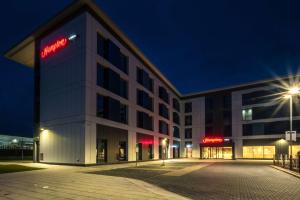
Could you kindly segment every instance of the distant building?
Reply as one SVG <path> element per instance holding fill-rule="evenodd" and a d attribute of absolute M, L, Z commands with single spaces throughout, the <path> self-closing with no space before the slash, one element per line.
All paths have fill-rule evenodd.
<path fill-rule="evenodd" d="M 127 161 L 185 157 L 209 159 L 223 158 L 272 159 L 275 154 L 288 153 L 288 144 L 282 140 L 285 131 L 289 129 L 288 104 L 282 107 L 275 114 L 278 104 L 272 100 L 273 95 L 280 92 L 274 85 L 278 80 L 259 81 L 259 82 L 186 95 L 181 94 L 166 78 L 98 7 L 92 1 L 80 0 L 75 2 L 8 51 L 5 56 L 10 59 L 34 69 L 35 77 L 35 119 L 36 131 L 34 139 L 35 160 L 43 163 L 92 164 L 111 163 Z M 294 109 L 294 130 L 300 132 L 300 116 L 299 109 Z M 293 148 L 294 154 L 300 150 L 299 137 Z M 11 137 L 8 145 L 13 145 Z"/>
<path fill-rule="evenodd" d="M 14 136 L 8 135 L 0 135 L 0 160 L 32 160 L 33 156 L 33 147 L 34 141 L 33 143 L 33 138 Z"/>
<path fill-rule="evenodd" d="M 7 135 L 0 135 L 0 149 L 16 149 L 20 148 L 27 149 L 33 149 L 33 138 L 23 137 Z"/>

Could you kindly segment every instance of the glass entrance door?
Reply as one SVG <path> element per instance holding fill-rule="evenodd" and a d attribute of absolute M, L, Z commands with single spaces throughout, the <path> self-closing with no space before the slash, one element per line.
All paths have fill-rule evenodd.
<path fill-rule="evenodd" d="M 107 140 L 105 139 L 97 139 L 97 164 L 103 163 L 107 162 Z"/>
<path fill-rule="evenodd" d="M 205 159 L 232 159 L 232 147 L 201 147 L 202 149 L 202 158 Z"/>

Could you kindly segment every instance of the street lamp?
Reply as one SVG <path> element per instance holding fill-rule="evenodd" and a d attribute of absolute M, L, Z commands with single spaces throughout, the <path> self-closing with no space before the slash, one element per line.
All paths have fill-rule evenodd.
<path fill-rule="evenodd" d="M 290 103 L 290 142 L 289 140 L 290 144 L 290 168 L 292 168 L 292 139 L 293 123 L 293 96 L 296 96 L 300 94 L 300 88 L 298 87 L 292 87 L 288 89 L 287 94 L 286 93 L 283 97 L 286 99 L 289 99 Z"/>

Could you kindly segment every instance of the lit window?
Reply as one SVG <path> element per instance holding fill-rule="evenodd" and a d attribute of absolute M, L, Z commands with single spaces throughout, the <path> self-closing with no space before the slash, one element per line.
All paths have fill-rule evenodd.
<path fill-rule="evenodd" d="M 248 120 L 252 120 L 252 108 L 248 109 L 243 109 L 242 112 L 242 119 L 246 121 Z"/>

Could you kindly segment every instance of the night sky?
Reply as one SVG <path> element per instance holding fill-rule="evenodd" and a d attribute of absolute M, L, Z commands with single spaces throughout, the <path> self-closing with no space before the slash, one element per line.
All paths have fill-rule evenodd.
<path fill-rule="evenodd" d="M 281 75 L 297 72 L 300 62 L 300 1 L 277 0 L 235 1 L 163 0 L 144 1 L 140 0 L 97 0 L 98 4 L 111 18 L 178 89 L 182 94 L 201 91 L 264 79 L 272 78 L 274 74 Z M 23 135 L 31 136 L 33 132 L 33 70 L 8 60 L 1 56 L 0 61 L 0 134 Z M 70 0 L 32 1 L 11 0 L 3 2 L 0 14 L 1 25 L 0 38 L 0 52 L 2 53 L 46 21 L 71 2 Z"/>

